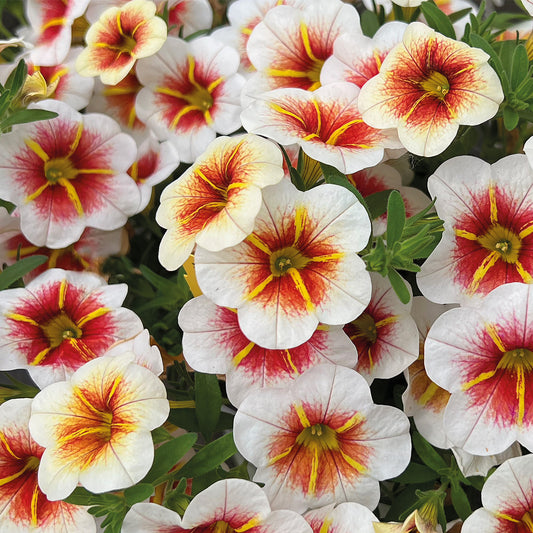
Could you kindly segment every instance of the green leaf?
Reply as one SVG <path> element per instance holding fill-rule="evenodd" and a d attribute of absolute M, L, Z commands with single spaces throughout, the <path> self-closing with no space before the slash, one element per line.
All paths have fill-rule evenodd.
<path fill-rule="evenodd" d="M 305 191 L 306 187 L 304 182 L 299 173 L 292 165 L 292 163 L 284 147 L 280 145 L 281 150 L 287 166 L 289 170 L 290 178 L 291 176 L 291 181 L 296 188 L 301 191 Z"/>
<path fill-rule="evenodd" d="M 457 513 L 460 518 L 464 520 L 473 513 L 467 496 L 460 484 L 452 480 L 451 491 L 451 498 L 453 506 Z"/>
<path fill-rule="evenodd" d="M 8 201 L 0 199 L 0 206 L 5 208 L 10 214 L 13 212 L 16 207 L 16 205 Z"/>
<path fill-rule="evenodd" d="M 5 90 L 0 96 L 0 117 L 2 117 L 8 108 L 11 103 L 12 99 L 12 94 L 10 90 Z"/>
<path fill-rule="evenodd" d="M 156 444 L 162 443 L 173 439 L 174 437 L 162 426 L 160 427 L 155 429 L 151 431 L 153 443 Z"/>
<path fill-rule="evenodd" d="M 510 83 L 511 81 L 511 89 L 517 88 L 524 79 L 528 77 L 529 72 L 529 61 L 526 49 L 524 45 L 520 44 L 515 46 L 513 55 L 512 59 L 511 76 Z"/>
<path fill-rule="evenodd" d="M 197 438 L 197 434 L 193 433 L 187 433 L 165 443 L 155 449 L 154 460 L 151 468 L 142 481 L 142 483 L 152 483 L 160 477 L 168 473 L 178 462 L 192 447 L 196 442 Z"/>
<path fill-rule="evenodd" d="M 8 90 L 14 95 L 20 91 L 24 84 L 27 74 L 27 66 L 24 60 L 22 58 L 18 63 L 16 67 L 10 74 L 4 86 L 5 89 Z"/>
<path fill-rule="evenodd" d="M 504 125 L 507 131 L 511 131 L 517 127 L 520 117 L 517 111 L 516 111 L 507 105 L 503 109 L 503 115 Z"/>
<path fill-rule="evenodd" d="M 193 477 L 205 474 L 223 463 L 237 452 L 232 433 L 230 432 L 205 446 L 200 450 L 176 473 L 178 477 Z"/>
<path fill-rule="evenodd" d="M 422 461 L 428 466 L 436 472 L 437 472 L 441 469 L 446 469 L 447 466 L 444 460 L 434 448 L 418 432 L 414 432 L 412 436 L 413 447 Z"/>
<path fill-rule="evenodd" d="M 82 487 L 78 486 L 74 490 L 68 497 L 62 500 L 68 503 L 75 505 L 82 505 L 86 506 L 89 505 L 94 496 L 91 492 Z"/>
<path fill-rule="evenodd" d="M 48 257 L 41 255 L 29 256 L 18 261 L 14 264 L 4 269 L 0 274 L 0 290 L 3 290 L 9 287 L 14 283 L 33 270 L 47 261 Z"/>
<path fill-rule="evenodd" d="M 391 268 L 388 272 L 388 278 L 394 290 L 401 302 L 405 304 L 409 302 L 411 297 L 408 289 L 406 283 L 400 275 L 395 269 Z"/>
<path fill-rule="evenodd" d="M 147 499 L 152 495 L 154 491 L 154 487 L 150 484 L 144 483 L 137 483 L 137 484 L 128 488 L 124 490 L 124 497 L 126 502 L 130 507 L 136 503 L 141 502 Z"/>
<path fill-rule="evenodd" d="M 400 241 L 404 228 L 406 219 L 405 206 L 402 198 L 399 192 L 393 189 L 388 198 L 387 209 L 387 221 L 386 240 L 388 249 L 392 249 L 396 242 Z"/>
<path fill-rule="evenodd" d="M 452 39 L 456 39 L 455 31 L 449 18 L 433 3 L 428 1 L 425 1 L 420 4 L 420 8 L 429 26 L 431 27 L 440 33 Z"/>
<path fill-rule="evenodd" d="M 51 111 L 38 109 L 22 109 L 17 111 L 10 115 L 0 123 L 0 128 L 4 129 L 10 126 L 17 124 L 27 123 L 44 120 L 48 120 L 57 117 L 57 113 Z"/>
<path fill-rule="evenodd" d="M 395 482 L 406 484 L 416 484 L 428 482 L 435 480 L 437 476 L 435 471 L 427 466 L 422 464 L 411 462 L 403 473 L 392 480 Z"/>
<path fill-rule="evenodd" d="M 474 33 L 470 34 L 470 44 L 475 47 L 479 48 L 486 52 L 491 57 L 491 63 L 499 77 L 502 84 L 504 94 L 507 95 L 510 91 L 509 79 L 501 61 L 499 57 L 492 46 L 482 37 Z"/>
<path fill-rule="evenodd" d="M 454 12 L 447 16 L 452 24 L 453 24 L 460 20 L 466 16 L 472 11 L 471 7 Z"/>
<path fill-rule="evenodd" d="M 365 201 L 369 209 L 372 220 L 376 219 L 385 213 L 387 209 L 388 198 L 392 191 L 392 189 L 381 191 L 369 195 L 365 197 Z"/>
<path fill-rule="evenodd" d="M 195 371 L 195 408 L 199 426 L 202 433 L 207 441 L 211 440 L 211 436 L 217 425 L 220 415 L 222 403 L 222 397 L 218 380 L 215 374 L 206 374 Z"/>
<path fill-rule="evenodd" d="M 379 28 L 380 24 L 379 18 L 375 12 L 366 10 L 361 14 L 360 23 L 363 34 L 369 37 L 373 37 Z"/>

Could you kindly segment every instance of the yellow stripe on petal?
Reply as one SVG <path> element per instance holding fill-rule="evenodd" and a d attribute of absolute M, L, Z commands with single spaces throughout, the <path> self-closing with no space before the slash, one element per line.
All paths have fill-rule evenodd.
<path fill-rule="evenodd" d="M 39 485 L 36 482 L 36 485 L 33 490 L 30 508 L 31 508 L 31 525 L 35 528 L 38 524 L 38 510 L 37 508 L 39 495 L 40 493 Z"/>
<path fill-rule="evenodd" d="M 122 381 L 122 377 L 118 376 L 120 377 L 115 378 L 113 382 L 113 384 L 107 398 L 107 399 L 108 404 L 114 395 L 119 385 Z"/>
<path fill-rule="evenodd" d="M 28 203 L 34 200 L 42 194 L 51 184 L 50 182 L 47 182 L 41 186 L 35 191 L 29 195 L 25 198 L 25 203 Z"/>
<path fill-rule="evenodd" d="M 490 210 L 490 219 L 492 224 L 494 224 L 498 222 L 498 213 L 496 197 L 496 193 L 494 184 L 491 184 L 489 187 Z"/>
<path fill-rule="evenodd" d="M 197 169 L 194 173 L 196 176 L 205 182 L 212 188 L 220 193 L 225 196 L 227 192 L 225 188 L 217 186 L 208 178 L 205 175 L 201 170 Z"/>
<path fill-rule="evenodd" d="M 59 289 L 59 296 L 58 301 L 59 309 L 63 309 L 65 301 L 66 293 L 68 286 L 68 281 L 64 278 L 61 282 Z"/>
<path fill-rule="evenodd" d="M 496 326 L 493 324 L 489 323 L 485 325 L 485 328 L 490 337 L 501 352 L 503 353 L 507 352 L 507 350 L 504 345 L 498 333 Z"/>
<path fill-rule="evenodd" d="M 363 123 L 362 119 L 355 119 L 348 122 L 343 125 L 335 130 L 326 141 L 326 144 L 335 145 L 339 137 L 348 129 L 355 124 Z M 367 146 L 365 145 L 358 145 L 361 146 Z"/>
<path fill-rule="evenodd" d="M 321 111 L 319 106 L 315 99 L 311 99 L 311 103 L 312 102 L 316 112 L 317 120 L 316 135 L 319 136 L 321 131 L 322 123 Z"/>
<path fill-rule="evenodd" d="M 298 206 L 295 211 L 294 217 L 295 233 L 293 242 L 293 246 L 296 246 L 299 240 L 304 229 L 308 218 L 307 213 L 307 208 L 300 206 Z"/>
<path fill-rule="evenodd" d="M 271 274 L 264 280 L 258 285 L 248 294 L 247 299 L 251 300 L 252 299 L 254 298 L 263 291 L 266 287 L 274 278 L 275 277 Z"/>
<path fill-rule="evenodd" d="M 268 255 L 272 255 L 272 252 L 267 245 L 267 244 L 262 241 L 256 234 L 253 233 L 248 236 L 247 236 L 245 240 Z"/>
<path fill-rule="evenodd" d="M 289 349 L 285 349 L 285 355 L 284 357 L 286 362 L 290 367 L 294 374 L 298 375 L 300 374 L 292 359 Z"/>
<path fill-rule="evenodd" d="M 364 419 L 364 418 L 361 414 L 357 413 L 355 415 L 350 418 L 341 426 L 334 430 L 338 433 L 343 433 L 351 429 L 357 425 L 359 425 Z"/>
<path fill-rule="evenodd" d="M 233 363 L 236 368 L 242 361 L 251 351 L 255 345 L 255 343 L 253 342 L 249 342 L 249 344 L 244 348 L 237 353 L 232 359 L 232 363 Z"/>
<path fill-rule="evenodd" d="M 520 239 L 523 239 L 533 233 L 533 224 L 530 224 L 521 230 L 518 235 Z"/>
<path fill-rule="evenodd" d="M 496 370 L 492 370 L 487 372 L 482 373 L 478 376 L 472 380 L 469 381 L 465 383 L 461 387 L 463 391 L 466 391 L 470 389 L 474 386 L 482 382 L 492 378 L 496 373 Z"/>
<path fill-rule="evenodd" d="M 51 27 L 64 25 L 67 23 L 67 19 L 64 17 L 60 17 L 58 18 L 54 18 L 49 20 L 41 26 L 41 33 L 43 32 L 47 29 Z"/>
<path fill-rule="evenodd" d="M 75 188 L 69 180 L 64 178 L 59 178 L 57 183 L 65 188 L 69 199 L 70 199 L 79 217 L 84 217 L 84 211 L 79 197 Z"/>
<path fill-rule="evenodd" d="M 23 315 L 16 313 L 6 313 L 6 318 L 14 320 L 20 322 L 28 323 L 35 326 L 39 327 L 39 324 L 33 319 L 24 315 Z"/>
<path fill-rule="evenodd" d="M 474 271 L 473 279 L 468 289 L 470 293 L 475 293 L 478 289 L 480 283 L 490 269 L 495 265 L 501 255 L 497 251 L 492 251 L 483 261 L 479 267 Z"/>
<path fill-rule="evenodd" d="M 395 323 L 398 321 L 399 317 L 398 315 L 393 315 L 379 321 L 375 323 L 375 327 L 378 328 L 383 327 L 390 324 Z"/>
<path fill-rule="evenodd" d="M 212 82 L 208 85 L 207 90 L 210 93 L 212 93 L 217 86 L 225 80 L 225 78 L 226 77 L 222 76 Z"/>
<path fill-rule="evenodd" d="M 12 450 L 3 432 L 1 430 L 0 432 L 0 441 L 3 445 L 7 452 L 14 458 L 18 460 L 22 459 L 16 455 Z"/>
<path fill-rule="evenodd" d="M 76 169 L 77 174 L 89 174 L 108 175 L 114 175 L 115 171 L 111 169 L 104 169 L 97 168 L 93 169 Z"/>
<path fill-rule="evenodd" d="M 310 59 L 316 62 L 320 61 L 314 54 L 311 47 L 307 26 L 302 22 L 300 24 L 300 31 L 303 43 L 306 53 Z"/>
<path fill-rule="evenodd" d="M 82 122 L 80 122 L 77 128 L 75 137 L 73 141 L 70 146 L 68 154 L 63 157 L 68 158 L 74 154 L 78 147 L 81 140 L 82 135 L 84 127 Z"/>
<path fill-rule="evenodd" d="M 225 164 L 225 171 L 227 174 L 229 166 L 231 162 L 239 151 L 241 147 L 244 143 L 246 141 L 242 140 L 238 142 L 238 143 L 235 147 L 227 160 Z"/>
<path fill-rule="evenodd" d="M 291 446 L 288 448 L 283 452 L 273 457 L 269 460 L 269 465 L 271 465 L 282 459 L 291 453 L 292 450 L 294 446 Z"/>
<path fill-rule="evenodd" d="M 103 316 L 111 311 L 111 309 L 109 308 L 103 307 L 95 310 L 89 313 L 80 319 L 76 324 L 79 328 L 81 328 L 88 322 L 96 318 Z"/>
<path fill-rule="evenodd" d="M 302 404 L 294 404 L 292 405 L 296 412 L 303 428 L 307 428 L 312 426 L 310 423 L 303 407 Z"/>
<path fill-rule="evenodd" d="M 471 232 L 464 230 L 456 228 L 454 230 L 456 236 L 464 238 L 468 240 L 475 241 L 478 239 L 478 236 Z"/>
<path fill-rule="evenodd" d="M 311 470 L 309 482 L 308 487 L 308 491 L 310 495 L 315 495 L 316 491 L 316 487 L 318 474 L 319 458 L 319 451 L 318 447 L 313 447 L 313 453 L 311 465 Z"/>
<path fill-rule="evenodd" d="M 192 105 L 188 105 L 188 106 L 183 107 L 175 116 L 170 124 L 169 128 L 176 128 L 181 118 L 192 111 L 198 110 L 197 106 Z"/>
<path fill-rule="evenodd" d="M 55 81 L 59 80 L 62 76 L 66 75 L 69 71 L 69 69 L 68 68 L 64 68 L 57 71 L 51 76 L 49 80 L 49 84 L 52 85 Z"/>
<path fill-rule="evenodd" d="M 524 367 L 521 365 L 517 365 L 516 369 L 517 373 L 516 393 L 518 401 L 518 408 L 517 424 L 520 428 L 523 424 L 525 412 L 525 394 L 526 384 L 524 372 Z"/>
<path fill-rule="evenodd" d="M 331 525 L 332 525 L 333 521 L 333 519 L 331 518 L 326 518 L 323 523 L 318 533 L 328 533 Z"/>
<path fill-rule="evenodd" d="M 305 126 L 306 125 L 304 119 L 303 119 L 294 113 L 291 112 L 283 108 L 279 105 L 271 102 L 269 105 L 271 108 L 279 113 L 289 116 L 298 120 L 301 124 Z"/>
<path fill-rule="evenodd" d="M 247 522 L 241 526 L 237 528 L 234 529 L 235 533 L 241 533 L 249 530 L 256 527 L 257 526 L 263 521 L 263 519 L 260 515 L 256 515 Z"/>
<path fill-rule="evenodd" d="M 439 388 L 436 384 L 432 382 L 428 386 L 424 392 L 420 397 L 418 400 L 419 405 L 425 406 L 434 396 L 437 392 L 438 392 Z"/>
<path fill-rule="evenodd" d="M 356 470 L 361 473 L 365 473 L 367 471 L 366 467 L 365 467 L 354 459 L 346 454 L 345 454 L 341 449 L 340 452 L 344 460 L 351 466 Z"/>
<path fill-rule="evenodd" d="M 30 469 L 30 468 L 29 464 L 26 464 L 22 469 L 6 477 L 0 478 L 0 487 L 5 485 L 13 481 L 21 476 Z"/>
<path fill-rule="evenodd" d="M 342 252 L 336 252 L 338 253 L 333 253 L 328 255 L 318 256 L 317 256 L 307 259 L 311 262 L 326 262 L 338 260 L 338 259 L 342 259 L 346 254 Z"/>
<path fill-rule="evenodd" d="M 298 270 L 294 268 L 290 268 L 286 271 L 291 277 L 294 282 L 297 289 L 300 294 L 306 303 L 306 307 L 309 312 L 314 311 L 315 307 L 311 299 L 310 295 L 304 282 Z"/>
<path fill-rule="evenodd" d="M 185 99 L 185 96 L 182 92 L 165 87 L 156 87 L 155 92 L 162 94 L 164 94 L 175 97 L 181 99 Z"/>
<path fill-rule="evenodd" d="M 496 518 L 500 518 L 514 523 L 521 523 L 521 520 L 515 518 L 511 516 L 504 513 L 497 512 L 493 514 Z"/>
<path fill-rule="evenodd" d="M 41 159 L 45 162 L 49 161 L 50 157 L 39 144 L 35 141 L 31 139 L 25 139 L 24 141 L 26 145 L 31 150 Z"/>
<path fill-rule="evenodd" d="M 516 266 L 517 271 L 522 278 L 525 284 L 526 283 L 532 283 L 533 279 L 531 275 L 526 271 L 520 261 L 517 260 L 515 263 L 515 268 Z"/>
<path fill-rule="evenodd" d="M 268 76 L 273 77 L 286 77 L 303 78 L 307 78 L 308 74 L 307 72 L 290 69 L 276 69 L 268 68 L 264 70 Z"/>
<path fill-rule="evenodd" d="M 37 354 L 30 364 L 32 366 L 36 366 L 40 364 L 45 358 L 53 347 L 49 346 Z"/>

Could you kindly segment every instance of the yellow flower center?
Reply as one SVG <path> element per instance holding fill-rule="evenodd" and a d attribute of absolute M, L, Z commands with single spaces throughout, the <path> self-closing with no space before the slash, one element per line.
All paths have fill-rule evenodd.
<path fill-rule="evenodd" d="M 132 37 L 126 34 L 122 34 L 121 37 L 121 41 L 118 47 L 119 50 L 124 53 L 131 54 L 131 53 L 135 48 L 137 44 L 137 41 Z"/>
<path fill-rule="evenodd" d="M 352 322 L 352 324 L 358 331 L 356 337 L 361 338 L 366 341 L 372 344 L 376 342 L 378 333 L 376 323 L 374 319 L 371 315 L 367 313 L 363 313 L 362 315 Z"/>
<path fill-rule="evenodd" d="M 207 89 L 200 86 L 195 86 L 193 90 L 188 93 L 183 95 L 183 98 L 193 107 L 199 110 L 204 113 L 210 109 L 213 105 L 213 98 L 210 93 Z"/>
<path fill-rule="evenodd" d="M 49 342 L 51 348 L 56 348 L 65 340 L 71 338 L 77 339 L 82 336 L 83 332 L 71 319 L 66 313 L 62 312 L 43 325 L 41 327 Z"/>
<path fill-rule="evenodd" d="M 296 438 L 296 443 L 304 446 L 314 452 L 322 452 L 330 450 L 338 450 L 339 446 L 336 431 L 327 425 L 323 424 L 314 424 L 314 425 L 304 428 Z"/>
<path fill-rule="evenodd" d="M 521 519 L 521 523 L 524 524 L 528 531 L 533 533 L 533 522 L 532 511 L 530 510 L 523 515 Z"/>
<path fill-rule="evenodd" d="M 61 179 L 72 180 L 76 178 L 78 173 L 69 158 L 52 158 L 44 163 L 44 173 L 47 181 L 53 184 L 57 183 Z"/>
<path fill-rule="evenodd" d="M 449 83 L 446 77 L 442 74 L 440 72 L 432 71 L 425 79 L 420 82 L 420 85 L 424 91 L 430 95 L 435 97 L 443 101 L 449 91 L 450 87 Z"/>
<path fill-rule="evenodd" d="M 272 253 L 270 257 L 270 266 L 273 277 L 280 277 L 286 274 L 289 269 L 292 268 L 299 270 L 305 267 L 310 260 L 301 253 L 297 248 L 291 246 L 283 248 Z"/>
<path fill-rule="evenodd" d="M 478 242 L 486 249 L 498 253 L 500 257 L 504 262 L 511 263 L 515 263 L 518 261 L 521 244 L 521 238 L 509 229 L 498 224 L 494 224 L 486 233 L 478 238 Z"/>
<path fill-rule="evenodd" d="M 528 372 L 533 371 L 533 352 L 526 348 L 514 348 L 516 349 L 509 350 L 504 353 L 498 365 L 499 368 L 515 371 L 519 369 Z"/>

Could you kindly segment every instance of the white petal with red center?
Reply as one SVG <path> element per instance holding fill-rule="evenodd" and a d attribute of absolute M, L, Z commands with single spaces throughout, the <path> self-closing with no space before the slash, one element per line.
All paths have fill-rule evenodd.
<path fill-rule="evenodd" d="M 210 29 L 213 21 L 213 10 L 211 5 L 208 0 L 168 0 L 169 22 L 169 34 L 178 36 L 181 30 L 182 35 L 186 37 L 195 33 L 200 30 Z"/>
<path fill-rule="evenodd" d="M 318 533 L 330 531 L 336 533 L 353 533 L 353 526 L 357 523 L 357 533 L 374 533 L 373 522 L 378 521 L 377 517 L 366 507 L 360 504 L 353 502 L 345 502 L 334 506 L 333 504 L 317 509 L 309 511 L 303 516 L 311 526 L 314 533 Z"/>
<path fill-rule="evenodd" d="M 165 533 L 181 526 L 181 518 L 177 513 L 163 506 L 153 503 L 144 502 L 134 504 L 125 516 L 122 526 L 121 533 Z"/>

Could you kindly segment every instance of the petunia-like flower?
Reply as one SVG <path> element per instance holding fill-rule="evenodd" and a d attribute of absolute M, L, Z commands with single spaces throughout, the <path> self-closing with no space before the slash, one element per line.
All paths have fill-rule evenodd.
<path fill-rule="evenodd" d="M 65 499 L 79 483 L 90 491 L 96 493 L 125 488 L 134 485 L 145 476 L 152 464 L 154 449 L 150 431 L 164 423 L 169 413 L 169 406 L 164 385 L 150 370 L 132 362 L 134 353 L 127 353 L 114 357 L 103 357 L 90 361 L 76 371 L 68 381 L 53 383 L 44 389 L 34 397 L 29 425 L 32 438 L 44 448 L 38 475 L 39 485 L 50 500 Z"/>
<path fill-rule="evenodd" d="M 37 472 L 44 449 L 35 442 L 30 435 L 28 424 L 29 424 L 32 400 L 27 398 L 9 400 L 0 406 L 0 530 L 7 533 L 26 533 L 30 532 L 49 533 L 96 533 L 95 519 L 87 512 L 86 508 L 59 501 L 49 501 L 38 485 Z"/>
<path fill-rule="evenodd" d="M 388 406 L 375 405 L 372 401 L 370 390 L 363 377 L 351 369 L 334 365 L 318 365 L 304 373 L 289 386 L 251 392 L 244 400 L 236 414 L 234 422 L 234 439 L 239 452 L 257 467 L 254 480 L 262 483 L 273 508 L 289 508 L 299 512 L 333 503 L 353 501 L 373 509 L 379 501 L 379 481 L 397 475 L 408 465 L 410 454 L 409 421 L 399 409 Z"/>
<path fill-rule="evenodd" d="M 310 338 L 320 322 L 333 325 L 351 321 L 362 312 L 370 300 L 370 278 L 363 261 L 356 253 L 368 243 L 370 224 L 367 213 L 352 193 L 343 187 L 326 184 L 301 193 L 286 179 L 278 184 L 264 189 L 262 206 L 257 217 L 254 232 L 238 245 L 219 252 L 210 252 L 198 246 L 195 256 L 196 272 L 201 291 L 218 305 L 237 309 L 240 327 L 247 338 L 261 346 L 272 349 L 285 349 L 300 345 Z"/>
<path fill-rule="evenodd" d="M 437 523 L 436 510 L 434 520 L 428 520 L 422 516 L 418 509 L 416 509 L 407 517 L 403 523 L 392 522 L 386 523 L 374 523 L 374 533 L 409 533 L 413 532 L 422 533 L 439 533 L 442 531 L 440 527 Z"/>
<path fill-rule="evenodd" d="M 357 528 L 357 533 L 374 533 L 373 522 L 378 520 L 372 512 L 366 507 L 360 504 L 353 502 L 344 502 L 336 506 L 333 504 L 318 509 L 312 510 L 304 514 L 304 517 L 311 526 L 314 533 L 353 533 L 355 524 Z"/>
<path fill-rule="evenodd" d="M 182 518 L 175 512 L 152 503 L 138 503 L 133 506 L 124 519 L 121 533 L 226 533 L 233 532 L 266 533 L 312 533 L 311 528 L 301 515 L 289 510 L 280 510 L 272 511 L 266 495 L 255 483 L 242 479 L 231 478 L 216 482 L 195 496 L 188 506 Z"/>
<path fill-rule="evenodd" d="M 274 143 L 254 135 L 246 135 L 234 137 L 220 137 L 214 140 L 206 150 L 184 174 L 165 188 L 161 195 L 161 204 L 156 215 L 157 222 L 167 230 L 160 244 L 159 259 L 162 265 L 169 270 L 175 270 L 184 263 L 197 243 L 208 250 L 217 251 L 238 244 L 252 232 L 255 219 L 261 206 L 261 189 L 279 182 L 283 178 L 282 153 Z"/>
<path fill-rule="evenodd" d="M 381 26 L 372 38 L 363 35 L 355 32 L 343 33 L 335 41 L 333 55 L 326 60 L 320 72 L 320 81 L 322 85 L 342 81 L 347 81 L 361 87 L 371 78 L 378 74 L 382 64 L 388 52 L 401 41 L 407 24 L 397 21 L 392 21 Z"/>
<path fill-rule="evenodd" d="M 332 326 L 320 325 L 307 342 L 292 349 L 274 350 L 263 348 L 248 339 L 241 331 L 235 310 L 217 306 L 203 295 L 186 302 L 179 314 L 179 324 L 183 332 L 183 354 L 187 362 L 194 370 L 205 373 L 226 374 L 226 386 L 228 397 L 237 408 L 250 390 L 281 385 L 289 383 L 306 370 L 320 363 L 338 364 L 349 367 L 355 366 L 357 353 L 349 338 L 342 330 L 341 326 Z"/>
<path fill-rule="evenodd" d="M 167 37 L 167 27 L 162 18 L 156 16 L 156 4 L 148 0 L 132 0 L 120 7 L 111 7 L 102 14 L 98 21 L 89 28 L 85 38 L 87 46 L 78 57 L 76 61 L 76 68 L 81 75 L 90 77 L 99 76 L 103 84 L 114 85 L 125 77 L 130 71 L 137 59 L 152 56 L 162 47 Z"/>
<path fill-rule="evenodd" d="M 241 126 L 239 115 L 241 110 L 240 95 L 244 80 L 237 72 L 239 65 L 239 57 L 236 50 L 211 37 L 200 37 L 189 42 L 173 37 L 169 37 L 159 52 L 149 59 L 140 60 L 136 66 L 137 77 L 144 86 L 137 96 L 136 105 L 138 117 L 149 126 L 160 140 L 170 140 L 177 147 L 180 158 L 183 162 L 192 162 L 201 155 L 211 141 L 215 139 L 217 133 L 226 135 L 235 131 Z"/>
<path fill-rule="evenodd" d="M 321 87 L 313 92 L 292 88 L 276 90 L 262 94 L 242 112 L 241 117 L 243 125 L 247 131 L 267 136 L 284 145 L 296 143 L 313 159 L 334 166 L 344 173 L 350 173 L 378 164 L 384 157 L 384 148 L 397 148 L 401 147 L 393 130 L 379 130 L 369 126 L 362 120 L 357 101 L 359 90 L 355 85 L 347 82 L 340 82 Z"/>
<path fill-rule="evenodd" d="M 24 288 L 11 289 L 0 292 L 0 366 L 3 370 L 27 368 L 35 382 L 41 387 L 58 380 L 65 379 L 86 362 L 103 355 L 107 349 L 117 341 L 130 338 L 142 330 L 142 323 L 135 313 L 120 306 L 126 295 L 127 288 L 125 284 L 107 286 L 102 277 L 86 272 L 71 272 L 58 269 L 51 269 L 37 277 Z"/>
<path fill-rule="evenodd" d="M 526 533 L 533 531 L 533 486 L 531 481 L 533 477 L 533 455 L 529 454 L 522 457 L 509 459 L 503 464 L 486 480 L 481 492 L 481 499 L 483 507 L 473 512 L 465 521 L 461 530 L 462 533 Z"/>
<path fill-rule="evenodd" d="M 358 354 L 358 361 L 355 369 L 370 383 L 376 378 L 390 378 L 399 374 L 417 359 L 419 346 L 417 326 L 409 313 L 411 304 L 403 304 L 394 291 L 388 279 L 377 273 L 371 273 L 372 295 L 369 305 L 359 317 L 344 326 L 344 330 L 357 348 Z"/>
<path fill-rule="evenodd" d="M 425 366 L 429 377 L 437 384 L 451 393 L 444 416 L 444 425 L 446 434 L 452 443 L 470 453 L 480 455 L 490 455 L 502 452 L 516 440 L 529 449 L 533 449 L 532 429 L 533 425 L 533 414 L 529 407 L 533 399 L 533 387 L 531 383 L 533 360 L 532 318 L 528 310 L 533 303 L 532 286 L 521 283 L 511 283 L 496 288 L 484 298 L 482 306 L 452 309 L 439 317 L 429 331 L 425 345 Z"/>
<path fill-rule="evenodd" d="M 421 23 L 413 22 L 405 31 L 402 42 L 392 49 L 386 57 L 378 75 L 369 80 L 362 88 L 358 104 L 365 122 L 376 128 L 397 128 L 399 137 L 406 149 L 417 155 L 432 156 L 439 154 L 453 141 L 460 125 L 474 125 L 482 123 L 495 115 L 504 96 L 499 78 L 488 62 L 489 56 L 481 50 L 443 36 Z"/>
<path fill-rule="evenodd" d="M 43 66 L 54 66 L 63 62 L 69 51 L 71 43 L 71 30 L 74 19 L 83 15 L 90 0 L 29 0 L 25 5 L 27 18 L 30 25 L 32 34 L 26 38 L 35 45 L 29 53 L 29 58 L 32 63 Z"/>
<path fill-rule="evenodd" d="M 137 186 L 126 172 L 135 160 L 136 146 L 133 139 L 120 131 L 118 124 L 108 117 L 98 114 L 82 115 L 61 102 L 49 100 L 38 104 L 39 108 L 57 112 L 59 116 L 50 120 L 16 126 L 12 132 L 2 136 L 2 151 L 0 155 L 0 184 L 3 199 L 10 201 L 17 205 L 23 234 L 33 245 L 55 248 L 65 247 L 77 241 L 86 226 L 107 230 L 116 229 L 124 225 L 128 217 L 137 212 L 140 196 Z"/>
<path fill-rule="evenodd" d="M 512 282 L 532 283 L 533 279 L 533 256 L 531 249 L 533 242 L 533 171 L 524 155 L 515 154 L 506 157 L 491 165 L 472 156 L 460 156 L 444 162 L 428 180 L 428 189 L 436 201 L 435 207 L 439 216 L 444 222 L 444 232 L 441 241 L 422 267 L 417 279 L 418 287 L 427 298 L 438 303 L 453 303 L 479 299 L 501 284 Z"/>
<path fill-rule="evenodd" d="M 210 29 L 213 21 L 213 10 L 211 5 L 208 0 L 168 0 L 167 2 L 159 1 L 159 9 L 161 12 L 166 3 L 168 18 L 169 34 L 172 35 L 187 37 L 201 30 Z"/>

